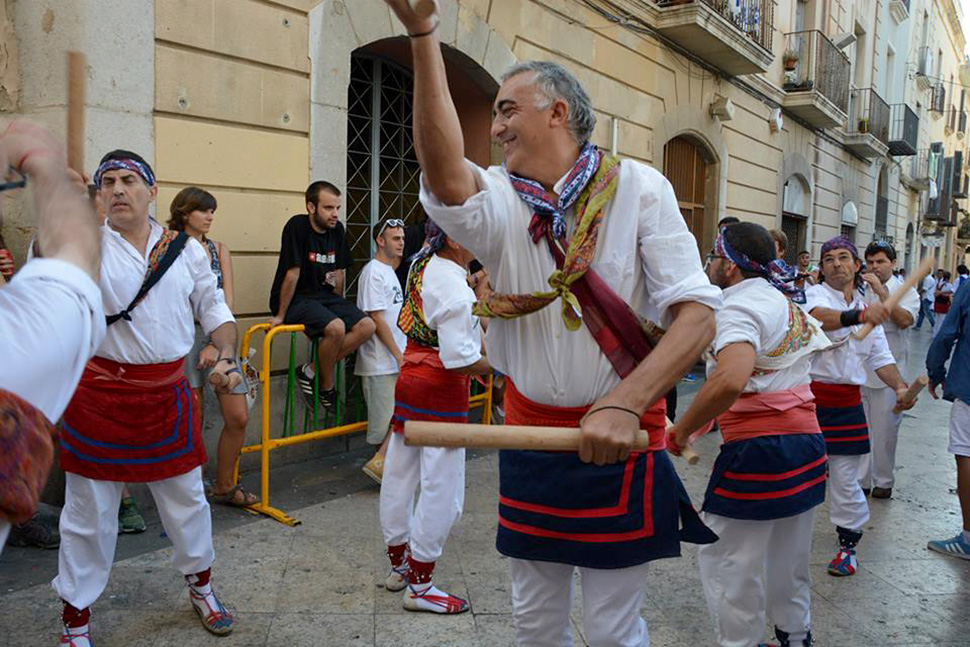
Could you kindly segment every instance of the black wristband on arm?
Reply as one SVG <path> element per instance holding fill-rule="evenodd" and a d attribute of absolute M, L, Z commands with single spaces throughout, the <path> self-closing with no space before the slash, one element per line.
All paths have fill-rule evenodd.
<path fill-rule="evenodd" d="M 840 315 L 840 322 L 843 327 L 848 327 L 859 324 L 862 310 L 856 309 L 852 309 L 850 310 L 842 311 Z"/>

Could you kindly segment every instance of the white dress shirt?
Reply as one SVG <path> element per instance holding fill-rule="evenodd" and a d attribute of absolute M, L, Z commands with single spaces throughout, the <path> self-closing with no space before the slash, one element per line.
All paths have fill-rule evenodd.
<path fill-rule="evenodd" d="M 908 358 L 908 338 L 903 329 L 899 328 L 892 320 L 888 320 L 880 326 L 886 337 L 891 352 L 898 366 L 903 366 Z M 910 288 L 905 294 L 898 305 L 907 311 L 913 318 L 914 324 L 920 308 L 920 298 L 914 287 Z M 881 388 L 886 386 L 873 371 L 867 371 L 866 387 Z M 899 277 L 893 276 L 884 284 L 890 295 L 901 286 L 905 281 Z M 864 304 L 869 305 L 880 302 L 880 297 L 868 286 L 863 299 Z"/>
<path fill-rule="evenodd" d="M 724 305 L 716 313 L 716 336 L 713 344 L 715 356 L 728 345 L 736 343 L 747 343 L 752 346 L 758 359 L 775 350 L 786 338 L 789 328 L 789 300 L 779 291 L 763 278 L 750 278 L 723 290 Z M 813 353 L 807 351 L 789 366 L 760 375 L 756 374 L 750 377 L 744 389 L 745 393 L 761 393 L 791 389 L 809 383 Z M 716 361 L 708 353 L 707 372 L 709 377 L 716 368 Z M 822 348 L 829 342 L 819 338 L 808 343 L 811 348 Z"/>
<path fill-rule="evenodd" d="M 716 310 L 721 304 L 720 289 L 711 285 L 702 268 L 696 242 L 686 226 L 671 185 L 658 171 L 639 162 L 621 161 L 617 191 L 606 210 L 591 268 L 642 317 L 653 315 L 664 328 L 673 321 L 672 304 L 695 301 Z M 493 319 L 484 338 L 491 365 L 511 377 L 520 393 L 538 403 L 563 407 L 588 405 L 611 390 L 620 379 L 585 325 L 573 333 L 566 329 L 561 316 L 561 304 L 557 302 L 535 313 L 511 320 Z M 557 267 L 545 241 L 534 244 L 528 232 L 533 210 L 517 195 L 503 166 L 494 166 L 485 170 L 468 161 L 480 190 L 462 205 L 446 206 L 432 194 L 422 178 L 420 199 L 427 213 L 457 242 L 470 249 L 488 269 L 496 291 L 518 294 L 549 290 L 548 279 Z M 564 215 L 571 234 L 576 220 L 572 207 Z"/>
<path fill-rule="evenodd" d="M 833 384 L 866 385 L 867 369 L 872 371 L 896 363 L 881 326 L 876 326 L 864 340 L 858 340 L 849 336 L 863 326 L 858 325 L 847 328 L 841 328 L 826 332 L 827 336 L 836 344 L 831 348 L 816 354 L 812 365 L 811 374 L 813 380 Z M 843 293 L 834 289 L 827 284 L 823 283 L 807 288 L 805 310 L 809 312 L 819 307 L 842 311 L 849 309 L 862 309 L 865 305 L 858 290 L 854 290 L 852 302 L 847 304 Z"/>
<path fill-rule="evenodd" d="M 100 291 L 92 279 L 75 265 L 58 259 L 32 259 L 16 274 L 8 285 L 0 287 L 0 356 L 3 368 L 0 372 L 0 387 L 17 395 L 42 411 L 53 424 L 57 422 L 73 395 L 85 366 L 105 336 L 105 321 Z"/>
<path fill-rule="evenodd" d="M 175 361 L 184 358 L 192 348 L 195 334 L 194 322 L 198 321 L 207 336 L 221 325 L 234 320 L 210 267 L 209 258 L 199 242 L 190 238 L 179 256 L 163 277 L 130 313 L 132 321 L 120 320 L 111 325 L 96 355 L 116 362 L 134 364 L 155 364 Z M 102 226 L 102 257 L 100 283 L 105 313 L 109 315 L 116 314 L 127 308 L 143 283 L 148 265 L 147 256 L 164 231 L 158 223 L 151 219 L 151 228 L 144 257 L 109 225 Z"/>
<path fill-rule="evenodd" d="M 439 357 L 445 368 L 451 369 L 467 367 L 481 359 L 482 338 L 479 317 L 472 315 L 472 306 L 476 300 L 475 293 L 467 284 L 467 270 L 455 262 L 433 255 L 425 269 L 420 294 L 426 322 L 437 333 L 439 345 Z"/>

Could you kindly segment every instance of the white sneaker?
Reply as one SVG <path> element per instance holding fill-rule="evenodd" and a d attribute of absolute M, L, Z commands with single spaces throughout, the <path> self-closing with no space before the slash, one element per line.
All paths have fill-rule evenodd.
<path fill-rule="evenodd" d="M 406 610 L 438 613 L 443 614 L 459 614 L 469 610 L 469 605 L 467 601 L 442 591 L 432 584 L 425 585 L 410 585 L 404 596 L 403 606 Z"/>
<path fill-rule="evenodd" d="M 408 585 L 408 573 L 409 571 L 406 560 L 401 566 L 391 568 L 385 582 L 385 588 L 390 591 L 395 592 L 403 590 Z"/>
<path fill-rule="evenodd" d="M 92 647 L 92 643 L 90 639 L 89 630 L 89 625 L 85 625 L 81 627 L 70 628 L 65 625 L 63 631 L 59 644 L 64 647 Z"/>

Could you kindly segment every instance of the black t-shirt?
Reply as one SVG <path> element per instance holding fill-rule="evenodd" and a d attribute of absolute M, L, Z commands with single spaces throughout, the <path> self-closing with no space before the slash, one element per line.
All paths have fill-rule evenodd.
<path fill-rule="evenodd" d="M 275 315 L 278 311 L 282 282 L 289 268 L 300 266 L 300 273 L 293 298 L 328 296 L 333 293 L 333 285 L 327 279 L 332 272 L 349 267 L 353 261 L 344 225 L 338 221 L 335 227 L 320 234 L 312 228 L 308 214 L 299 214 L 292 217 L 285 225 L 282 234 L 279 261 L 270 296 L 270 311 Z"/>

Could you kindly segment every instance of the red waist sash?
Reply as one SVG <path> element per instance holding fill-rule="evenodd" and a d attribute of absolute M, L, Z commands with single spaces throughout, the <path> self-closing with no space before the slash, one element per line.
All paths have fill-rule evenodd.
<path fill-rule="evenodd" d="M 512 380 L 506 377 L 505 407 L 506 411 L 505 424 L 510 425 L 564 427 L 576 428 L 580 426 L 580 421 L 592 405 L 577 407 L 556 407 L 535 402 L 521 394 L 516 388 Z M 661 451 L 665 449 L 666 401 L 662 398 L 643 413 L 640 422 L 640 428 L 648 432 L 650 439 L 650 451 Z"/>
<path fill-rule="evenodd" d="M 857 406 L 861 404 L 861 391 L 860 386 L 856 385 L 840 384 L 834 384 L 812 381 L 811 384 L 811 390 L 815 396 L 815 400 L 818 407 L 829 408 L 841 408 Z"/>
<path fill-rule="evenodd" d="M 404 423 L 408 420 L 457 423 L 467 423 L 469 414 L 469 399 L 470 377 L 444 367 L 436 349 L 409 341 L 404 356 L 404 362 L 395 387 L 395 406 L 392 421 L 392 431 L 403 434 Z"/>
<path fill-rule="evenodd" d="M 184 360 L 150 365 L 130 365 L 96 357 L 88 363 L 76 392 L 64 414 L 61 459 L 63 469 L 92 479 L 137 482 L 152 482 L 185 473 L 205 463 L 206 457 L 195 398 L 184 376 Z"/>
<path fill-rule="evenodd" d="M 811 387 L 807 384 L 795 388 L 776 392 L 743 394 L 730 409 L 718 418 L 723 439 L 725 443 L 767 436 L 821 433 L 816 416 L 816 407 Z"/>

